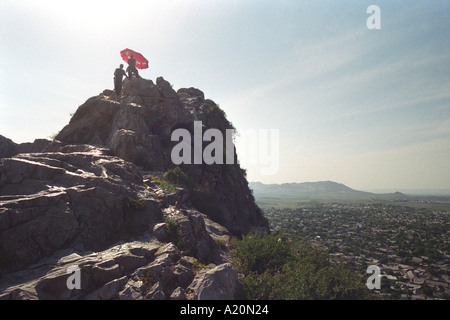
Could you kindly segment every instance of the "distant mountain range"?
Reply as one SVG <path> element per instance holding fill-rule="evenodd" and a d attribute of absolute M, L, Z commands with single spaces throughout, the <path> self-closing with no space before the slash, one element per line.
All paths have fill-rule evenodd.
<path fill-rule="evenodd" d="M 380 194 L 355 190 L 343 184 L 331 181 L 322 181 L 318 182 L 291 183 L 275 184 L 264 184 L 260 182 L 250 182 L 249 186 L 253 191 L 254 195 L 257 200 L 263 198 L 298 199 L 345 200 L 381 199 L 406 199 L 409 197 L 404 194 L 399 192 Z"/>

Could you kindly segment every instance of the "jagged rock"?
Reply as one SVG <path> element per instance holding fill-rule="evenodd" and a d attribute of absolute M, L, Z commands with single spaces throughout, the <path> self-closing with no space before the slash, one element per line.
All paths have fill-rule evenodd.
<path fill-rule="evenodd" d="M 167 98 L 177 99 L 178 97 L 177 93 L 176 92 L 172 87 L 171 84 L 162 77 L 158 77 L 156 80 L 156 82 L 158 86 L 162 97 Z"/>
<path fill-rule="evenodd" d="M 125 97 L 118 101 L 103 95 L 89 99 L 76 112 L 67 126 L 56 136 L 56 140 L 68 143 L 97 144 L 109 149 L 111 153 L 146 169 L 164 171 L 174 166 L 170 157 L 172 145 L 169 136 L 172 130 L 182 127 L 187 129 L 193 133 L 193 120 L 201 120 L 205 128 L 215 128 L 223 131 L 233 128 L 223 112 L 212 100 L 205 100 L 203 92 L 195 88 L 180 89 L 176 93 L 168 82 L 159 76 L 155 84 L 150 80 L 141 79 L 126 80 L 124 86 Z M 245 172 L 238 167 L 236 158 L 236 165 L 183 165 L 184 170 L 191 174 L 198 186 L 199 192 L 193 193 L 193 205 L 202 211 L 237 235 L 250 231 L 253 226 L 268 228 L 268 223 L 255 203 L 245 177 Z"/>
<path fill-rule="evenodd" d="M 174 268 L 173 272 L 178 281 L 178 284 L 183 288 L 185 288 L 191 284 L 194 278 L 194 273 L 192 270 L 192 265 L 188 267 L 180 263 L 178 263 Z"/>
<path fill-rule="evenodd" d="M 4 259 L 12 262 L 8 267 L 15 268 L 22 267 L 52 253 L 56 250 L 66 246 L 81 244 L 87 249 L 99 249 L 121 236 L 137 234 L 146 230 L 148 226 L 158 220 L 161 216 L 159 204 L 142 184 L 142 178 L 135 166 L 120 159 L 102 154 L 100 149 L 89 153 L 49 153 L 21 154 L 13 158 L 2 159 L 0 165 L 1 178 L 0 184 L 0 251 Z"/>
<path fill-rule="evenodd" d="M 167 228 L 166 223 L 157 223 L 153 228 L 153 234 L 158 240 L 162 242 L 166 242 L 168 239 Z"/>
<path fill-rule="evenodd" d="M 178 211 L 173 215 L 171 217 L 177 224 L 179 228 L 178 232 L 179 240 L 183 245 L 183 249 L 191 255 L 196 257 L 201 261 L 205 263 L 216 261 L 220 257 L 216 256 L 218 252 L 216 243 L 206 229 L 204 216 L 199 212 L 195 210 L 186 210 L 182 211 Z"/>
<path fill-rule="evenodd" d="M 119 293 L 119 299 L 122 300 L 142 300 L 145 298 L 144 297 L 143 293 L 145 289 L 145 285 L 143 281 L 141 280 L 136 281 L 132 279 L 130 279 L 125 286 L 125 288 L 120 292 Z"/>
<path fill-rule="evenodd" d="M 238 236 L 255 228 L 268 228 L 268 223 L 255 203 L 243 171 L 237 163 L 230 165 L 183 164 L 179 166 L 190 180 L 182 182 L 166 181 L 165 171 L 174 167 L 170 156 L 174 142 L 170 141 L 171 131 L 182 127 L 193 133 L 193 120 L 202 120 L 204 130 L 212 127 L 223 131 L 232 128 L 223 111 L 197 88 L 180 89 L 176 92 L 168 81 L 159 76 L 155 82 L 144 79 L 125 80 L 123 94 L 120 98 L 111 89 L 89 99 L 78 108 L 67 126 L 62 129 L 54 140 L 38 139 L 31 143 L 16 144 L 0 135 L 0 299 L 233 299 L 240 282 L 230 264 L 229 242 L 232 235 Z M 82 289 L 69 289 L 67 283 L 69 266 L 79 266 Z M 208 266 L 205 270 L 198 270 L 199 261 Z"/>
<path fill-rule="evenodd" d="M 112 135 L 111 142 L 109 145 L 113 154 L 123 159 L 145 167 L 151 168 L 154 170 L 163 170 L 166 168 L 168 160 L 168 153 L 163 150 L 160 137 L 148 134 L 138 134 L 134 131 L 123 129 L 119 129 Z"/>
<path fill-rule="evenodd" d="M 187 289 L 193 291 L 193 300 L 230 300 L 235 299 L 239 289 L 239 279 L 237 273 L 228 262 L 217 266 L 203 273 L 199 273 L 196 280 Z"/>
<path fill-rule="evenodd" d="M 15 143 L 11 140 L 4 137 L 0 135 L 0 158 L 5 158 L 14 156 L 20 153 L 30 153 L 43 152 L 46 148 L 52 141 L 45 139 L 35 139 L 34 142 L 29 142 L 18 144 Z"/>
<path fill-rule="evenodd" d="M 89 99 L 77 110 L 68 125 L 56 136 L 56 140 L 68 143 L 78 143 L 104 146 L 110 149 L 113 154 L 123 159 L 154 170 L 163 170 L 168 166 L 170 159 L 170 150 L 162 145 L 166 138 L 155 132 L 155 124 L 162 121 L 167 133 L 173 127 L 190 121 L 190 114 L 181 104 L 176 93 L 167 81 L 157 78 L 158 85 L 154 85 L 152 81 L 140 78 L 129 81 L 124 85 L 124 92 L 134 97 L 131 101 L 128 96 L 121 101 L 117 101 L 108 96 L 103 95 Z M 160 91 L 164 97 L 160 97 Z"/>
<path fill-rule="evenodd" d="M 17 153 L 32 153 L 45 152 L 46 148 L 51 144 L 51 141 L 46 139 L 35 139 L 33 143 L 23 143 L 19 144 Z"/>
<path fill-rule="evenodd" d="M 0 136 L 0 158 L 4 158 L 12 156 L 18 153 L 18 145 L 11 140 L 1 135 Z"/>
<path fill-rule="evenodd" d="M 194 107 L 200 107 L 201 105 L 204 101 L 205 100 L 204 93 L 200 90 L 196 88 L 191 87 L 189 88 L 182 88 L 177 91 L 177 94 L 185 106 Z"/>
<path fill-rule="evenodd" d="M 126 255 L 122 255 L 118 257 L 115 259 L 120 266 L 123 267 L 124 271 L 127 272 L 134 270 L 146 264 L 147 263 L 147 259 L 146 258 L 141 256 L 137 256 L 133 254 L 130 254 Z"/>
<path fill-rule="evenodd" d="M 71 119 L 68 125 L 61 130 L 56 137 L 57 140 L 67 143 L 73 143 L 97 145 L 106 145 L 106 141 L 110 135 L 114 116 L 121 106 L 119 102 L 101 97 L 92 97 L 79 107 Z"/>
<path fill-rule="evenodd" d="M 170 300 L 186 300 L 185 292 L 183 288 L 181 287 L 177 287 L 172 293 L 170 297 Z"/>
<path fill-rule="evenodd" d="M 114 298 L 118 297 L 120 290 L 124 286 L 127 281 L 127 277 L 123 275 L 123 277 L 116 279 L 113 280 L 107 283 L 100 288 L 86 296 L 85 300 L 110 300 Z"/>
<path fill-rule="evenodd" d="M 120 277 L 123 271 L 121 267 L 118 262 L 113 259 L 100 263 L 92 267 L 91 272 L 91 278 L 93 282 L 101 284 L 106 283 Z"/>
<path fill-rule="evenodd" d="M 165 265 L 169 265 L 179 260 L 181 256 L 180 250 L 172 243 L 168 243 L 168 244 L 160 248 L 155 254 L 156 256 L 155 261 L 159 261 L 165 263 L 167 264 Z"/>
<path fill-rule="evenodd" d="M 164 300 L 166 299 L 166 295 L 164 291 L 160 282 L 156 282 L 151 288 L 147 294 L 145 298 L 149 300 Z"/>
<path fill-rule="evenodd" d="M 63 252 L 45 260 L 38 264 L 17 272 L 10 274 L 0 289 L 0 299 L 19 299 L 20 297 L 38 299 L 108 299 L 119 298 L 119 294 L 129 281 L 132 273 L 136 268 L 153 260 L 153 255 L 148 252 L 156 252 L 160 246 L 160 242 L 150 241 L 134 241 L 124 244 L 120 244 L 99 252 L 89 252 L 71 253 L 67 255 Z M 80 289 L 70 289 L 66 286 L 69 275 L 68 268 L 75 265 L 80 271 Z M 26 285 L 10 285 L 15 282 L 21 283 L 25 281 Z"/>

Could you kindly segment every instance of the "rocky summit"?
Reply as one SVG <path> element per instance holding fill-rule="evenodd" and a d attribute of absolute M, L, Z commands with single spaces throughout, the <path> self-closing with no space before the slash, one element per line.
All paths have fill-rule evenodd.
<path fill-rule="evenodd" d="M 233 128 L 222 110 L 211 100 L 205 98 L 203 92 L 195 88 L 185 88 L 175 91 L 169 82 L 160 77 L 156 81 L 141 79 L 125 80 L 121 97 L 107 89 L 97 96 L 90 98 L 78 108 L 68 124 L 51 140 L 37 138 L 34 142 L 18 144 L 0 135 L 0 299 L 234 299 L 238 297 L 240 288 L 239 276 L 230 263 L 230 239 L 255 230 L 266 230 L 269 224 L 255 202 L 243 170 L 236 160 L 233 164 L 201 163 L 175 165 L 171 158 L 172 149 L 178 142 L 170 138 L 174 130 L 182 128 L 193 134 L 194 123 L 200 121 L 204 130 L 217 129 L 225 135 L 225 130 Z"/>

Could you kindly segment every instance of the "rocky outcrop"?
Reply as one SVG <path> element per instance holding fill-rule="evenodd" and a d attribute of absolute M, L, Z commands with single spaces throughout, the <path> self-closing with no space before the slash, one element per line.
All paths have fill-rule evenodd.
<path fill-rule="evenodd" d="M 18 150 L 18 145 L 11 140 L 1 135 L 0 136 L 0 158 L 10 157 L 11 156 L 17 154 Z"/>
<path fill-rule="evenodd" d="M 240 288 L 238 274 L 229 263 L 225 263 L 204 271 L 197 276 L 197 281 L 193 281 L 188 289 L 193 296 L 193 300 L 229 300 L 238 296 Z"/>
<path fill-rule="evenodd" d="M 192 120 L 187 109 L 183 107 L 176 93 L 167 82 L 161 77 L 157 79 L 157 86 L 151 80 L 137 79 L 124 83 L 124 91 L 127 95 L 122 99 L 118 99 L 112 91 L 106 90 L 101 95 L 88 99 L 75 113 L 67 126 L 63 128 L 56 137 L 56 140 L 68 143 L 78 143 L 104 146 L 110 149 L 113 154 L 123 159 L 152 170 L 165 170 L 170 162 L 170 154 L 167 143 L 167 136 L 156 133 L 160 123 L 168 134 L 172 126 L 186 124 Z"/>
<path fill-rule="evenodd" d="M 124 236 L 142 233 L 152 223 L 160 219 L 161 215 L 158 201 L 143 185 L 142 178 L 136 166 L 119 158 L 105 155 L 106 150 L 85 146 L 75 146 L 78 151 L 74 151 L 67 145 L 58 152 L 20 154 L 14 157 L 2 159 L 0 169 L 0 202 L 0 250 L 3 261 L 12 261 L 11 267 L 18 268 L 37 261 L 41 257 L 65 246 L 79 245 L 87 249 L 99 249 Z"/>
<path fill-rule="evenodd" d="M 204 129 L 215 128 L 223 131 L 232 128 L 224 113 L 213 101 L 205 99 L 203 92 L 194 88 L 173 90 L 169 82 L 160 77 L 154 84 L 151 80 L 135 79 L 124 82 L 124 94 L 119 98 L 111 89 L 89 99 L 76 111 L 68 125 L 63 128 L 53 141 L 38 139 L 31 143 L 18 144 L 0 135 L 0 298 L 7 299 L 233 299 L 239 290 L 239 279 L 230 264 L 230 239 L 254 229 L 266 229 L 268 224 L 254 200 L 245 177 L 245 173 L 237 164 L 188 164 L 174 165 L 170 157 L 174 143 L 170 138 L 171 132 L 179 127 L 193 132 L 193 120 L 202 121 Z M 67 285 L 70 267 L 79 269 L 81 289 L 71 288 Z"/>
<path fill-rule="evenodd" d="M 118 299 L 122 300 L 201 299 L 205 300 L 228 299 L 233 299 L 239 287 L 239 282 L 236 271 L 227 263 L 216 266 L 212 265 L 198 267 L 197 259 L 183 255 L 173 243 L 164 244 L 155 239 L 143 237 L 142 240 L 122 243 L 102 251 L 94 252 L 73 252 L 67 249 L 28 268 L 10 275 L 11 279 L 22 281 L 26 284 L 12 285 L 14 281 L 5 281 L 1 283 L 8 288 L 0 288 L 0 300 L 39 299 L 71 299 L 104 300 Z"/>
<path fill-rule="evenodd" d="M 56 136 L 56 140 L 64 143 L 98 145 L 108 149 L 114 155 L 140 166 L 146 170 L 166 171 L 174 166 L 171 157 L 171 151 L 175 143 L 171 141 L 170 133 L 177 128 L 187 128 L 193 136 L 193 124 L 196 120 L 202 122 L 204 131 L 210 128 L 219 129 L 226 136 L 225 130 L 233 128 L 222 110 L 211 100 L 205 99 L 202 91 L 195 88 L 182 88 L 176 92 L 167 81 L 159 77 L 154 84 L 151 80 L 139 79 L 124 82 L 125 97 L 118 99 L 112 91 L 106 90 L 100 95 L 89 99 L 76 111 L 68 125 Z M 191 202 L 202 211 L 237 235 L 246 233 L 254 227 L 268 228 L 268 223 L 255 203 L 243 170 L 239 166 L 236 159 L 235 164 L 192 164 L 179 166 L 194 180 L 196 189 L 191 195 Z"/>

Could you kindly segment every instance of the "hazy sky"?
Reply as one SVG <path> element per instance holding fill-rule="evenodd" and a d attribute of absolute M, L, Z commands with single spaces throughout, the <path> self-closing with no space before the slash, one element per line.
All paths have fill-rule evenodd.
<path fill-rule="evenodd" d="M 450 189 L 450 1 L 377 1 L 224 0 L 160 1 L 48 1 L 0 0 L 0 133 L 18 143 L 49 137 L 67 124 L 72 113 L 89 98 L 113 86 L 113 71 L 121 62 L 119 51 L 128 48 L 144 53 L 151 67 L 140 72 L 143 77 L 154 80 L 161 75 L 176 88 L 197 87 L 224 110 L 238 131 L 270 129 L 279 129 L 279 167 L 275 175 L 260 175 L 261 164 L 247 166 L 249 180 L 271 183 L 332 180 L 360 190 L 381 189 Z M 373 3 L 381 8 L 381 30 L 369 30 L 365 22 L 370 16 L 365 10 Z"/>

